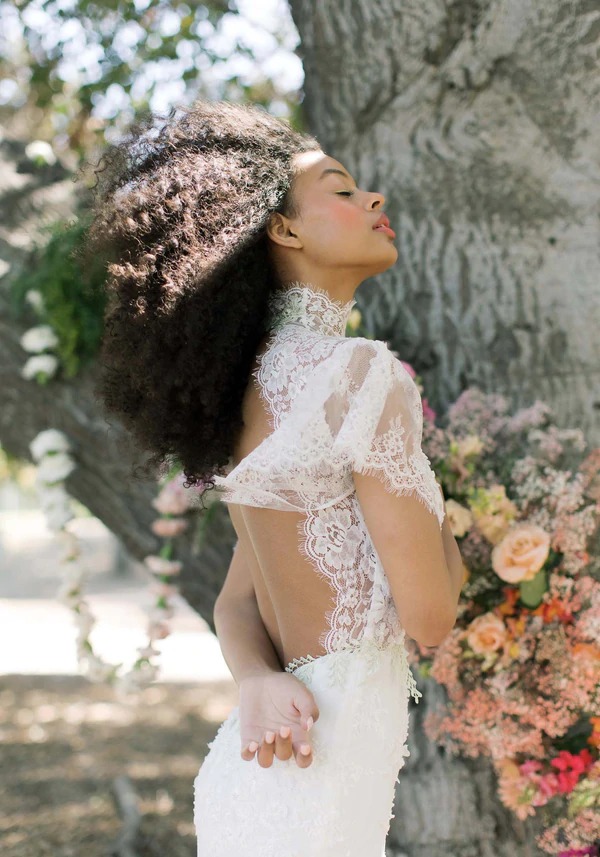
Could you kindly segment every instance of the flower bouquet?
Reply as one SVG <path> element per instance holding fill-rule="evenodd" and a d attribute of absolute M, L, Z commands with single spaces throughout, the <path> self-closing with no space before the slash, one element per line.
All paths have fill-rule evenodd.
<path fill-rule="evenodd" d="M 539 401 L 510 415 L 507 399 L 470 388 L 448 409 L 443 429 L 434 424 L 434 415 L 424 399 L 423 448 L 444 488 L 447 514 L 466 568 L 456 624 L 442 644 L 432 650 L 408 639 L 409 657 L 422 675 L 429 675 L 446 688 L 448 700 L 441 709 L 428 712 L 423 723 L 427 736 L 454 754 L 490 757 L 497 775 L 499 799 L 521 820 L 542 812 L 545 832 L 536 839 L 539 848 L 558 857 L 597 856 L 600 837 L 600 575 L 599 541 L 600 503 L 600 448 L 588 450 L 580 429 L 560 429 L 553 423 L 549 406 Z"/>

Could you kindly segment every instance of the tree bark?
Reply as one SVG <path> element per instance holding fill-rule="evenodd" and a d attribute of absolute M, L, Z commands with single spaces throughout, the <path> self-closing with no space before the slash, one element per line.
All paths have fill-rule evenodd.
<path fill-rule="evenodd" d="M 442 413 L 467 385 L 505 394 L 515 407 L 543 398 L 553 407 L 560 425 L 581 427 L 592 444 L 600 444 L 600 309 L 598 235 L 600 168 L 597 143 L 600 88 L 597 60 L 600 6 L 596 0 L 529 2 L 518 0 L 377 0 L 291 0 L 291 10 L 301 38 L 298 50 L 305 67 L 305 112 L 309 130 L 319 138 L 326 152 L 344 163 L 362 188 L 383 191 L 399 252 L 399 262 L 375 282 L 363 283 L 356 296 L 371 334 L 389 339 L 396 350 L 422 374 L 430 404 Z"/>
<path fill-rule="evenodd" d="M 514 408 L 541 398 L 553 407 L 559 425 L 582 428 L 590 444 L 600 444 L 600 337 L 600 261 L 597 244 L 600 173 L 597 144 L 600 86 L 597 64 L 600 10 L 597 0 L 523 2 L 519 0 L 377 0 L 289 0 L 301 41 L 297 50 L 305 66 L 305 114 L 308 130 L 319 138 L 325 152 L 343 162 L 361 188 L 383 192 L 400 256 L 392 270 L 360 287 L 356 295 L 369 334 L 385 339 L 422 376 L 429 403 L 441 414 L 467 385 L 506 395 Z M 410 756 L 400 776 L 388 846 L 391 854 L 415 857 L 512 857 L 538 854 L 533 835 L 541 831 L 537 820 L 520 823 L 498 802 L 493 768 L 484 761 L 451 759 L 427 740 L 420 725 L 425 712 L 446 695 L 432 680 L 420 681 L 425 697 L 411 708 Z"/>

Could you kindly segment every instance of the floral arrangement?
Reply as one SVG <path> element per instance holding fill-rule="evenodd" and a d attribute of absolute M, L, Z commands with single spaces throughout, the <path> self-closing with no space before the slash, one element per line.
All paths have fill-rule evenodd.
<path fill-rule="evenodd" d="M 600 841 L 600 662 L 600 448 L 588 450 L 580 429 L 560 429 L 553 423 L 550 407 L 539 401 L 510 415 L 508 401 L 501 395 L 487 395 L 476 388 L 468 388 L 448 410 L 443 429 L 435 425 L 435 414 L 424 399 L 423 448 L 443 486 L 449 523 L 460 547 L 465 572 L 456 625 L 441 645 L 432 650 L 408 639 L 409 657 L 422 675 L 429 675 L 446 688 L 448 700 L 441 710 L 428 711 L 423 724 L 427 736 L 454 754 L 489 757 L 496 771 L 500 799 L 520 820 L 542 813 L 545 824 L 536 844 L 543 850 L 558 857 L 598 856 Z M 404 364 L 413 377 L 417 378 L 411 366 Z"/>

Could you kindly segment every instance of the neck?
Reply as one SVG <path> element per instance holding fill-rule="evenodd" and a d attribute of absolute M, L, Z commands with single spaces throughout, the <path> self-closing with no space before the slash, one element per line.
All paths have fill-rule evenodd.
<path fill-rule="evenodd" d="M 334 297 L 327 290 L 309 282 L 296 280 L 285 282 L 269 296 L 269 314 L 268 325 L 270 329 L 276 329 L 288 324 L 297 324 L 327 335 L 344 336 L 349 316 L 356 303 L 355 299 L 343 300 Z"/>

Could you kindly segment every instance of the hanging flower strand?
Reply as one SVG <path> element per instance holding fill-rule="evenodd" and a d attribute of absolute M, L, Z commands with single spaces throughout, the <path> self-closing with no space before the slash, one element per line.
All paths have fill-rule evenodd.
<path fill-rule="evenodd" d="M 189 521 L 179 516 L 191 506 L 191 494 L 182 487 L 182 474 L 167 480 L 153 504 L 163 515 L 152 523 L 154 533 L 166 539 L 159 554 L 145 557 L 145 564 L 153 575 L 149 590 L 157 600 L 148 611 L 147 642 L 137 649 L 137 657 L 129 671 L 119 674 L 119 669 L 123 664 L 111 664 L 95 653 L 89 637 L 96 620 L 84 595 L 84 585 L 89 578 L 89 571 L 82 566 L 80 543 L 77 535 L 66 526 L 75 517 L 63 482 L 76 466 L 67 435 L 55 429 L 48 429 L 39 433 L 30 444 L 30 451 L 37 465 L 36 484 L 41 507 L 46 516 L 48 528 L 56 533 L 65 550 L 60 562 L 64 565 L 64 576 L 57 593 L 57 599 L 71 610 L 78 633 L 76 641 L 78 667 L 91 681 L 112 684 L 116 690 L 125 694 L 142 688 L 156 679 L 159 669 L 153 659 L 161 653 L 153 644 L 172 633 L 168 621 L 174 615 L 174 608 L 168 599 L 178 591 L 172 580 L 181 570 L 181 562 L 171 559 L 174 538 L 184 532 Z"/>

